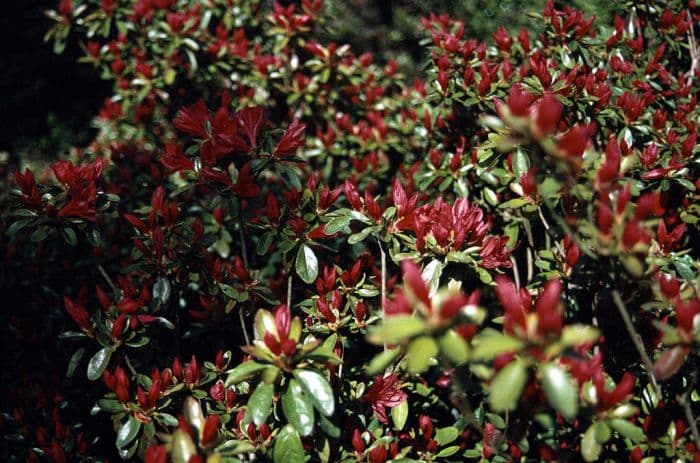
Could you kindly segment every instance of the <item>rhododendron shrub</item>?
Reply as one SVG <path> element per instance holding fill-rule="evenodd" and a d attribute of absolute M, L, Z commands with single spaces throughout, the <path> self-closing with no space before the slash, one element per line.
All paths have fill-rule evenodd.
<path fill-rule="evenodd" d="M 340 461 L 609 461 L 700 460 L 698 373 L 700 338 L 698 104 L 700 9 L 692 2 L 630 2 L 627 16 L 604 25 L 574 9 L 548 2 L 538 17 L 540 34 L 499 28 L 488 43 L 469 38 L 469 21 L 435 13 L 423 18 L 427 62 L 422 79 L 407 83 L 395 63 L 376 63 L 370 54 L 321 39 L 325 7 L 320 0 L 295 2 L 146 0 L 130 1 L 62 0 L 50 15 L 56 21 L 48 35 L 60 50 L 67 39 L 84 36 L 85 59 L 115 88 L 94 122 L 100 130 L 94 141 L 42 172 L 17 171 L 3 213 L 6 365 L 2 404 L 3 458 L 8 461 L 92 461 L 143 460 L 147 462 Z"/>

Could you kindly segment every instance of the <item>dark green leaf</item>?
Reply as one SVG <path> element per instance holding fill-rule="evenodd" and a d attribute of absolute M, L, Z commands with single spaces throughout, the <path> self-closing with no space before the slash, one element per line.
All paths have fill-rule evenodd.
<path fill-rule="evenodd" d="M 108 346 L 101 349 L 93 355 L 89 362 L 87 370 L 87 377 L 92 381 L 96 380 L 101 377 L 104 370 L 107 366 L 114 351 L 114 346 Z"/>
<path fill-rule="evenodd" d="M 66 376 L 70 378 L 74 373 L 77 367 L 85 352 L 85 347 L 81 347 L 72 355 L 68 365 Z"/>
<path fill-rule="evenodd" d="M 117 434 L 116 443 L 117 448 L 121 449 L 125 448 L 128 444 L 132 442 L 137 435 L 141 428 L 141 422 L 132 416 L 130 416 L 126 422 L 122 425 Z"/>

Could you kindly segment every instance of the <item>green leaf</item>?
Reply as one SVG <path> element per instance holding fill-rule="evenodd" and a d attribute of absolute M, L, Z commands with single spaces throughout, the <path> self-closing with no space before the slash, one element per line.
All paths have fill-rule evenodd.
<path fill-rule="evenodd" d="M 562 330 L 561 343 L 565 346 L 571 346 L 594 342 L 599 338 L 600 334 L 598 330 L 592 326 L 581 324 L 566 325 Z"/>
<path fill-rule="evenodd" d="M 110 345 L 101 349 L 93 355 L 88 364 L 87 373 L 88 379 L 92 381 L 96 380 L 100 377 L 107 366 L 114 351 L 114 346 Z"/>
<path fill-rule="evenodd" d="M 125 405 L 115 399 L 99 399 L 96 404 L 98 408 L 104 411 L 111 413 L 117 413 L 125 410 Z"/>
<path fill-rule="evenodd" d="M 636 426 L 628 421 L 623 419 L 614 419 L 610 421 L 610 424 L 614 430 L 624 437 L 628 438 L 634 443 L 640 442 L 645 439 L 644 432 L 640 427 Z"/>
<path fill-rule="evenodd" d="M 269 365 L 258 363 L 254 361 L 247 361 L 240 364 L 231 370 L 228 371 L 228 375 L 224 385 L 227 387 L 237 384 L 245 380 L 268 367 Z"/>
<path fill-rule="evenodd" d="M 85 352 L 85 347 L 81 347 L 72 355 L 68 365 L 66 375 L 69 379 L 73 375 L 77 367 Z"/>
<path fill-rule="evenodd" d="M 244 422 L 248 423 L 252 421 L 256 426 L 258 426 L 265 422 L 270 412 L 274 391 L 274 385 L 266 383 L 260 383 L 253 392 L 248 401 L 248 407 L 244 418 Z"/>
<path fill-rule="evenodd" d="M 262 235 L 257 243 L 256 247 L 256 251 L 258 255 L 265 255 L 268 251 L 274 239 L 274 234 L 270 232 L 267 232 Z"/>
<path fill-rule="evenodd" d="M 493 331 L 486 331 L 474 339 L 474 347 L 471 356 L 472 360 L 481 360 L 485 361 L 490 360 L 505 352 L 518 351 L 522 348 L 522 342 L 515 338 Z"/>
<path fill-rule="evenodd" d="M 196 454 L 196 450 L 191 438 L 186 432 L 179 428 L 173 433 L 172 445 L 171 443 L 171 454 L 173 463 L 188 463 L 191 457 Z"/>
<path fill-rule="evenodd" d="M 332 389 L 325 377 L 315 371 L 306 369 L 296 369 L 293 373 L 304 389 L 304 390 L 311 399 L 316 409 L 325 416 L 331 416 L 335 410 L 335 400 Z"/>
<path fill-rule="evenodd" d="M 425 331 L 425 323 L 422 319 L 406 314 L 400 315 L 393 315 L 387 318 L 378 326 L 372 330 L 368 339 L 376 344 L 391 343 L 397 343 L 421 334 Z"/>
<path fill-rule="evenodd" d="M 159 300 L 160 304 L 165 305 L 168 301 L 170 297 L 171 291 L 171 286 L 167 278 L 161 275 L 156 280 L 153 286 L 153 299 Z"/>
<path fill-rule="evenodd" d="M 67 228 L 63 228 L 62 233 L 64 240 L 71 246 L 75 246 L 77 243 L 77 237 L 75 232 L 72 228 L 66 227 Z"/>
<path fill-rule="evenodd" d="M 372 359 L 367 367 L 367 375 L 374 375 L 386 369 L 386 368 L 400 353 L 400 349 L 395 348 L 393 349 L 388 349 L 382 352 L 377 355 Z"/>
<path fill-rule="evenodd" d="M 438 352 L 438 348 L 437 344 L 433 338 L 428 336 L 421 336 L 410 343 L 407 349 L 407 367 L 410 372 L 416 374 L 422 373 L 429 367 L 431 359 L 436 356 Z"/>
<path fill-rule="evenodd" d="M 544 390 L 551 406 L 565 417 L 569 421 L 575 417 L 578 411 L 578 391 L 571 380 L 570 376 L 560 368 L 550 363 L 543 365 L 540 369 L 541 379 Z"/>
<path fill-rule="evenodd" d="M 602 451 L 602 446 L 596 439 L 596 427 L 597 423 L 593 423 L 586 431 L 581 441 L 581 453 L 585 461 L 590 462 L 597 461 Z"/>
<path fill-rule="evenodd" d="M 312 249 L 307 244 L 302 244 L 299 248 L 296 258 L 296 271 L 299 276 L 305 283 L 310 284 L 316 280 L 318 273 L 318 260 Z"/>
<path fill-rule="evenodd" d="M 324 431 L 326 435 L 332 438 L 337 439 L 341 436 L 341 431 L 339 427 L 331 420 L 322 415 L 319 415 L 318 426 Z"/>
<path fill-rule="evenodd" d="M 274 463 L 304 463 L 305 459 L 305 454 L 301 440 L 296 430 L 290 425 L 286 425 L 280 432 L 276 438 L 273 453 L 273 459 Z"/>
<path fill-rule="evenodd" d="M 331 220 L 325 225 L 324 229 L 325 233 L 331 235 L 342 230 L 346 229 L 352 219 L 352 217 L 348 215 L 341 215 L 343 216 L 336 217 Z"/>
<path fill-rule="evenodd" d="M 452 426 L 437 429 L 435 436 L 436 440 L 441 447 L 452 442 L 458 438 L 460 434 L 458 429 Z"/>
<path fill-rule="evenodd" d="M 310 399 L 306 395 L 303 389 L 296 379 L 292 378 L 286 390 L 281 398 L 282 406 L 284 414 L 300 435 L 305 436 L 312 434 L 314 426 L 314 413 L 313 406 Z"/>
<path fill-rule="evenodd" d="M 518 148 L 513 154 L 512 162 L 513 172 L 515 176 L 517 182 L 519 182 L 522 175 L 526 173 L 530 166 L 530 161 L 528 156 L 522 149 Z"/>
<path fill-rule="evenodd" d="M 358 243 L 362 241 L 374 231 L 374 227 L 369 226 L 354 234 L 353 234 L 348 237 L 348 244 L 353 245 Z"/>
<path fill-rule="evenodd" d="M 448 330 L 439 340 L 440 352 L 450 360 L 455 365 L 460 365 L 466 362 L 469 358 L 469 347 L 466 341 L 458 333 L 453 330 Z"/>
<path fill-rule="evenodd" d="M 493 410 L 497 412 L 516 409 L 515 408 L 527 381 L 527 368 L 522 360 L 516 359 L 511 362 L 496 374 L 489 387 L 489 402 Z"/>
<path fill-rule="evenodd" d="M 391 408 L 391 414 L 395 429 L 399 430 L 403 429 L 406 423 L 408 415 L 409 407 L 408 400 L 405 400 L 398 405 Z"/>
<path fill-rule="evenodd" d="M 141 428 L 141 422 L 132 416 L 130 416 L 126 422 L 121 426 L 117 434 L 116 443 L 117 448 L 121 449 L 125 448 L 128 444 L 132 442 L 137 435 Z"/>

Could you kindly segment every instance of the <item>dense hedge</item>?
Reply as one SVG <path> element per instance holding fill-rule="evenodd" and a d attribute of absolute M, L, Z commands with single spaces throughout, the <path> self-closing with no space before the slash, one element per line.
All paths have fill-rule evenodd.
<path fill-rule="evenodd" d="M 470 38 L 468 19 L 430 13 L 421 19 L 429 64 L 407 79 L 394 61 L 375 63 L 372 54 L 327 40 L 328 7 L 318 0 L 281 5 L 253 0 L 73 0 L 59 2 L 49 36 L 59 51 L 74 34 L 85 36 L 83 59 L 114 87 L 96 119 L 96 139 L 42 172 L 18 171 L 9 179 L 14 191 L 3 203 L 2 230 L 5 356 L 1 456 L 8 461 L 90 461 L 143 459 L 148 462 L 327 461 L 663 461 L 700 461 L 697 372 L 700 343 L 698 157 L 698 6 L 676 1 L 631 2 L 606 28 L 574 8 L 545 3 L 533 31 L 499 28 L 487 42 Z"/>

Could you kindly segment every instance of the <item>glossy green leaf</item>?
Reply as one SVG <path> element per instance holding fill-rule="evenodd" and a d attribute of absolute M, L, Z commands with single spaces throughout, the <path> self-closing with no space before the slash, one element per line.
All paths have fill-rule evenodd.
<path fill-rule="evenodd" d="M 310 284 L 314 282 L 318 275 L 318 260 L 312 249 L 307 244 L 302 244 L 299 248 L 296 258 L 295 267 L 298 275 L 305 283 Z"/>
<path fill-rule="evenodd" d="M 274 463 L 304 463 L 305 459 L 305 454 L 303 446 L 297 431 L 290 425 L 285 425 L 276 437 L 273 452 L 273 459 Z"/>
<path fill-rule="evenodd" d="M 270 412 L 271 408 L 274 391 L 274 387 L 272 384 L 260 383 L 256 388 L 248 400 L 248 404 L 244 420 L 246 422 L 252 422 L 257 426 L 258 426 L 265 422 Z"/>
<path fill-rule="evenodd" d="M 286 390 L 281 397 L 282 408 L 285 416 L 301 436 L 306 436 L 312 433 L 314 426 L 314 411 L 312 402 L 296 379 L 292 378 Z"/>
<path fill-rule="evenodd" d="M 87 373 L 88 380 L 94 381 L 101 377 L 102 373 L 108 365 L 114 350 L 114 346 L 108 346 L 101 349 L 93 355 L 88 364 Z"/>
<path fill-rule="evenodd" d="M 335 410 L 335 400 L 332 388 L 326 378 L 315 371 L 306 369 L 296 369 L 293 373 L 296 378 L 299 382 L 317 410 L 325 416 L 331 416 Z"/>
<path fill-rule="evenodd" d="M 122 425 L 117 433 L 116 444 L 117 448 L 121 449 L 124 448 L 134 440 L 138 434 L 141 428 L 141 422 L 132 416 L 129 416 L 128 420 Z"/>

